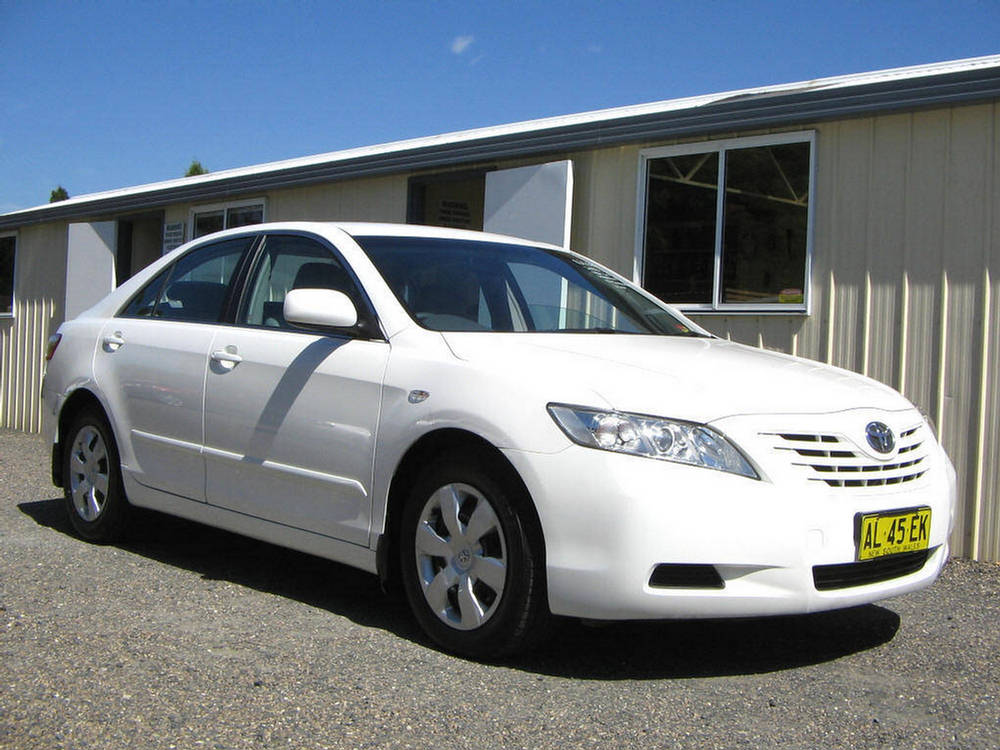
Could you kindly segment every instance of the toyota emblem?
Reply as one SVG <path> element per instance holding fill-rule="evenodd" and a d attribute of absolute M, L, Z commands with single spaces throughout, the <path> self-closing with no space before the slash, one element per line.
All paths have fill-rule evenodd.
<path fill-rule="evenodd" d="M 868 424 L 866 428 L 866 435 L 868 444 L 878 453 L 887 454 L 891 452 L 895 446 L 895 442 L 893 432 L 886 424 L 876 421 Z"/>

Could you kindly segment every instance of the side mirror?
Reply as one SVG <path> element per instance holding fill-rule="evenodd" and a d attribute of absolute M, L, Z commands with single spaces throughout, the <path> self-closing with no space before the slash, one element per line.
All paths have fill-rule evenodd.
<path fill-rule="evenodd" d="M 345 328 L 355 326 L 359 320 L 357 310 L 350 298 L 343 292 L 326 289 L 303 288 L 290 290 L 285 297 L 283 305 L 283 314 L 286 322 L 298 325 L 337 328 Z"/>

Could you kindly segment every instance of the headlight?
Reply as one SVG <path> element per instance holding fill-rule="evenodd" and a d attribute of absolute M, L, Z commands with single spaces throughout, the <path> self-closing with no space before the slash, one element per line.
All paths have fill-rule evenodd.
<path fill-rule="evenodd" d="M 758 479 L 758 474 L 739 450 L 722 435 L 706 425 L 606 410 L 593 409 L 550 403 L 548 411 L 557 424 L 572 441 L 582 446 L 715 469 Z"/>

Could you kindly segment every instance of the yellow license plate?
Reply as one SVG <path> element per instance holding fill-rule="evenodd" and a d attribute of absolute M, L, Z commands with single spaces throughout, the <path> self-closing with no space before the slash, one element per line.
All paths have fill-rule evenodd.
<path fill-rule="evenodd" d="M 931 516 L 931 508 L 918 508 L 904 511 L 892 511 L 861 515 L 857 557 L 858 561 L 873 559 L 892 554 L 922 550 L 928 547 Z"/>

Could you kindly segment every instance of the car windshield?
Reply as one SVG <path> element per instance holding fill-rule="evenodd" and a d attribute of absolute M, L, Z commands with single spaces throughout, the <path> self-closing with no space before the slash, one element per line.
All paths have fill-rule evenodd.
<path fill-rule="evenodd" d="M 364 236 L 356 238 L 409 314 L 423 327 L 439 331 L 481 331 L 514 332 L 607 333 L 698 336 L 685 322 L 595 264 L 578 257 L 529 246 L 456 239 Z"/>

